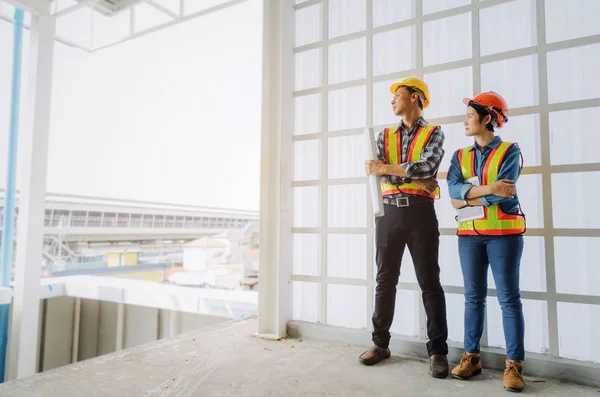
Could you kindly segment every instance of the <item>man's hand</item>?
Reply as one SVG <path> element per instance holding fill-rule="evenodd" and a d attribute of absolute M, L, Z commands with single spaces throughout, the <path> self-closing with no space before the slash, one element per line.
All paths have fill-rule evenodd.
<path fill-rule="evenodd" d="M 379 176 L 385 175 L 384 169 L 386 164 L 379 160 L 367 160 L 365 163 L 365 169 L 366 175 L 370 175 Z"/>
<path fill-rule="evenodd" d="M 459 209 L 465 207 L 465 202 L 464 200 L 460 200 L 452 198 L 451 199 L 451 203 L 452 205 L 455 209 Z"/>
<path fill-rule="evenodd" d="M 438 181 L 434 178 L 427 178 L 429 179 L 416 180 L 412 180 L 412 183 L 429 194 L 433 193 L 436 189 L 438 186 Z"/>
<path fill-rule="evenodd" d="M 503 197 L 514 198 L 514 194 L 516 193 L 516 187 L 513 180 L 507 180 L 503 179 L 505 180 L 500 180 L 490 186 L 491 194 Z"/>

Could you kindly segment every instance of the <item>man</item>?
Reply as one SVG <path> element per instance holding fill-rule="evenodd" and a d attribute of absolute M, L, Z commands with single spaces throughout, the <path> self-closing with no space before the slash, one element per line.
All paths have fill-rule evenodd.
<path fill-rule="evenodd" d="M 401 117 L 400 125 L 384 129 L 379 135 L 377 141 L 378 160 L 366 161 L 366 175 L 382 176 L 382 190 L 385 215 L 376 219 L 377 265 L 375 308 L 372 320 L 374 329 L 372 336 L 374 346 L 359 357 L 364 365 L 372 365 L 390 357 L 389 343 L 390 337 L 389 331 L 394 315 L 396 291 L 404 249 L 407 245 L 413 260 L 417 279 L 422 292 L 422 297 L 427 317 L 428 353 L 430 358 L 429 375 L 438 378 L 448 377 L 447 346 L 447 326 L 445 297 L 440 281 L 440 270 L 438 262 L 439 236 L 438 223 L 434 207 L 434 198 L 439 198 L 439 188 L 435 179 L 443 156 L 444 135 L 440 127 L 429 124 L 422 118 L 421 111 L 429 105 L 429 89 L 421 79 L 407 78 L 401 82 L 391 85 L 390 90 L 394 96 L 391 102 L 394 114 Z"/>

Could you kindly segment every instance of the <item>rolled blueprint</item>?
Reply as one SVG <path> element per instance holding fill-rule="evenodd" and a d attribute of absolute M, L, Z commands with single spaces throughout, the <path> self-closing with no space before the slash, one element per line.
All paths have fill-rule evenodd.
<path fill-rule="evenodd" d="M 376 218 L 384 215 L 384 210 L 381 190 L 380 177 L 371 175 L 369 177 L 369 190 L 372 203 L 373 213 Z M 376 144 L 374 141 L 374 132 L 373 128 L 366 127 L 365 130 L 365 138 L 367 146 L 366 155 L 366 160 L 378 160 L 377 153 Z"/>

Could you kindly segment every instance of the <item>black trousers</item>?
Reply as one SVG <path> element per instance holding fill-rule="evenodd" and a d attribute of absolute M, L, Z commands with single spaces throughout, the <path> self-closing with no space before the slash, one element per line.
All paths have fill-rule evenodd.
<path fill-rule="evenodd" d="M 422 292 L 422 297 L 427 319 L 427 333 L 428 337 L 427 348 L 429 356 L 436 354 L 448 354 L 447 339 L 448 332 L 447 327 L 445 295 L 440 282 L 440 270 L 438 261 L 439 243 L 439 230 L 433 200 L 425 200 L 406 207 L 399 207 L 385 204 L 385 215 L 376 219 L 376 237 L 377 249 L 376 260 L 377 266 L 375 307 L 372 320 L 374 329 L 372 336 L 375 344 L 380 347 L 387 348 L 391 337 L 389 332 L 393 319 L 395 309 L 396 289 L 399 278 L 402 258 L 406 245 L 413 259 L 416 277 Z"/>

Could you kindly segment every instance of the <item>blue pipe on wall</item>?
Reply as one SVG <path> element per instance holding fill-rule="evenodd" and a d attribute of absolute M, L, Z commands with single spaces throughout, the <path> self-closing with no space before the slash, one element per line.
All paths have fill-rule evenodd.
<path fill-rule="evenodd" d="M 2 237 L 2 249 L 0 282 L 2 287 L 10 287 L 12 275 L 14 226 L 15 222 L 15 202 L 18 146 L 18 130 L 20 98 L 22 43 L 24 11 L 16 7 L 14 15 L 14 33 L 12 83 L 8 161 L 4 213 L 4 221 Z M 0 305 L 0 383 L 4 382 L 5 378 L 7 353 L 10 305 Z"/>

